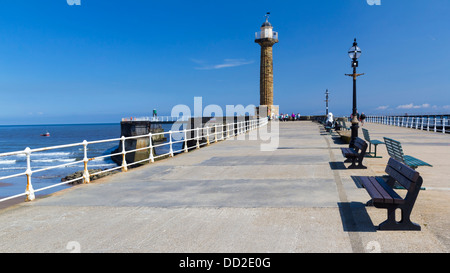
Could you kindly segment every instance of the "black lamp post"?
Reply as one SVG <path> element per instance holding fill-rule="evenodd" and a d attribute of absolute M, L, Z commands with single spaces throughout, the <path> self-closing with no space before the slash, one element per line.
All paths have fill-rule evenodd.
<path fill-rule="evenodd" d="M 356 90 L 356 80 L 358 76 L 365 75 L 363 74 L 357 74 L 356 71 L 357 66 L 358 68 L 358 63 L 357 59 L 359 58 L 361 54 L 361 50 L 357 45 L 356 39 L 355 37 L 353 45 L 349 50 L 348 52 L 349 56 L 352 60 L 352 62 L 353 74 L 346 74 L 344 75 L 353 77 L 353 100 L 351 128 L 351 138 L 349 147 L 354 147 L 354 142 L 355 140 L 358 136 L 358 132 L 359 124 L 357 116 Z"/>

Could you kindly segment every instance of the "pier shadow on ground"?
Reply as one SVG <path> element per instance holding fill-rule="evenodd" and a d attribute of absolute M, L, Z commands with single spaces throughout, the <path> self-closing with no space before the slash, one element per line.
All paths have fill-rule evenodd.
<path fill-rule="evenodd" d="M 366 205 L 360 202 L 338 202 L 338 205 L 344 231 L 349 232 L 377 232 L 377 226 L 374 226 L 373 222 L 368 214 L 366 209 Z"/>

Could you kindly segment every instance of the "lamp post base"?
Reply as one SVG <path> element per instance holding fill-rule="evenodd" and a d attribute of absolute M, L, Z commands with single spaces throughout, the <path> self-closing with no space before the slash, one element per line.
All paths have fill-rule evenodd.
<path fill-rule="evenodd" d="M 356 121 L 352 120 L 351 131 L 351 138 L 349 146 L 350 148 L 354 148 L 354 144 L 355 140 L 358 136 L 359 123 Z"/>

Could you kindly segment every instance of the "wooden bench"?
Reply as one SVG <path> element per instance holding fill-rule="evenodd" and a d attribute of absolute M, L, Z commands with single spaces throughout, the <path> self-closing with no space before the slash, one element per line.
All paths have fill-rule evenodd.
<path fill-rule="evenodd" d="M 323 128 L 324 126 L 325 131 L 331 134 L 332 134 L 332 132 L 333 126 L 328 126 L 327 122 L 326 121 L 326 120 L 322 122 Z"/>
<path fill-rule="evenodd" d="M 422 228 L 418 224 L 411 222 L 410 217 L 412 210 L 422 185 L 423 180 L 418 172 L 394 158 L 390 158 L 386 168 L 386 172 L 389 176 L 386 182 L 379 177 L 359 177 L 362 184 L 372 199 L 368 203 L 368 205 L 372 205 L 377 208 L 387 209 L 387 219 L 378 226 L 378 230 L 419 230 Z M 404 199 L 394 191 L 393 187 L 396 181 L 399 183 L 408 191 Z M 395 218 L 395 213 L 396 209 L 401 209 L 401 219 L 398 223 Z"/>
<path fill-rule="evenodd" d="M 404 155 L 401 143 L 398 141 L 394 140 L 390 138 L 384 137 L 384 139 L 388 153 L 391 157 L 405 164 L 414 169 L 415 169 L 420 166 L 428 166 L 433 167 L 430 164 L 414 157 L 408 155 Z"/>
<path fill-rule="evenodd" d="M 351 127 L 347 127 L 345 120 L 340 121 L 342 122 L 342 128 L 346 129 L 347 130 L 351 130 Z"/>
<path fill-rule="evenodd" d="M 343 162 L 352 162 L 352 164 L 347 168 L 350 169 L 354 169 L 356 168 L 361 169 L 365 169 L 368 167 L 364 166 L 363 166 L 362 162 L 366 152 L 368 144 L 363 140 L 361 138 L 357 137 L 354 142 L 354 148 L 341 148 L 341 152 L 345 158 L 346 156 L 347 160 Z M 354 164 L 358 161 L 358 165 Z"/>
<path fill-rule="evenodd" d="M 382 144 L 384 144 L 385 143 L 379 140 L 372 140 L 370 137 L 369 132 L 367 129 L 363 128 L 362 129 L 364 137 L 364 138 L 369 144 L 369 151 L 367 154 L 371 157 L 377 158 L 381 158 L 381 156 L 377 156 L 377 145 Z M 374 145 L 374 153 L 371 152 L 371 146 Z"/>

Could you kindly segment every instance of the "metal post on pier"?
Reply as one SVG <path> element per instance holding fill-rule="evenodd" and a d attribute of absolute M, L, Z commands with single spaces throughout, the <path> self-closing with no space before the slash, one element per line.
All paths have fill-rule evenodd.
<path fill-rule="evenodd" d="M 126 140 L 125 136 L 123 136 L 121 137 L 122 145 L 122 172 L 127 172 L 128 168 L 127 170 L 126 156 L 125 143 L 125 138 Z"/>
<path fill-rule="evenodd" d="M 169 134 L 169 143 L 170 151 L 169 149 L 170 157 L 172 157 L 174 156 L 173 150 L 172 139 L 172 132 L 170 129 Z"/>
<path fill-rule="evenodd" d="M 83 161 L 84 165 L 83 180 L 83 184 L 91 183 L 90 182 L 90 175 L 88 170 L 88 166 L 87 165 L 89 160 L 87 156 L 87 147 L 88 143 L 85 139 L 83 142 L 84 152 L 84 156 Z"/>
<path fill-rule="evenodd" d="M 446 121 L 445 117 L 442 117 L 442 131 L 445 135 L 446 131 L 446 124 L 445 126 Z"/>
<path fill-rule="evenodd" d="M 187 131 L 188 130 L 184 129 L 184 152 L 186 153 L 188 152 L 188 148 L 186 147 L 188 147 L 187 138 Z"/>
<path fill-rule="evenodd" d="M 215 129 L 214 134 L 214 142 L 217 143 L 218 142 L 217 135 L 217 124 L 214 124 L 214 131 Z"/>
<path fill-rule="evenodd" d="M 31 201 L 35 199 L 34 189 L 33 188 L 31 182 L 31 177 L 32 173 L 31 166 L 31 150 L 28 146 L 25 150 L 27 164 L 27 168 L 25 173 L 27 177 L 26 195 L 27 195 L 25 202 L 26 201 Z"/>
<path fill-rule="evenodd" d="M 153 151 L 152 138 L 152 134 L 150 131 L 149 136 L 149 158 L 150 162 L 152 162 L 153 164 L 154 160 Z"/>
<path fill-rule="evenodd" d="M 434 119 L 434 132 L 437 132 L 437 116 L 435 116 Z"/>

